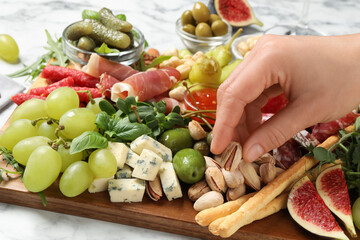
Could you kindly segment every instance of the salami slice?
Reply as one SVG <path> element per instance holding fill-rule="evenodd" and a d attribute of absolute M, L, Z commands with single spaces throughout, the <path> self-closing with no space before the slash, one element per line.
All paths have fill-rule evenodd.
<path fill-rule="evenodd" d="M 98 54 L 93 53 L 91 55 L 87 65 L 85 65 L 82 69 L 82 71 L 94 77 L 98 78 L 104 73 L 106 73 L 114 77 L 120 81 L 124 80 L 129 77 L 139 72 L 130 67 L 107 59 L 98 55 Z"/>
<path fill-rule="evenodd" d="M 144 101 L 148 100 L 169 90 L 176 82 L 180 80 L 181 75 L 176 69 L 168 67 L 156 70 L 144 72 L 141 72 L 131 76 L 123 81 L 115 84 L 111 90 L 111 100 L 116 102 L 118 98 L 124 99 L 128 96 L 137 96 L 139 101 Z"/>
<path fill-rule="evenodd" d="M 311 133 L 306 130 L 302 130 L 293 137 L 293 139 L 297 142 L 302 146 L 306 148 L 307 148 L 311 146 L 317 147 L 316 146 L 321 143 L 311 134 Z"/>
<path fill-rule="evenodd" d="M 351 112 L 350 113 L 343 117 L 337 120 L 325 123 L 319 123 L 315 125 L 312 129 L 312 134 L 318 141 L 322 142 L 332 135 L 336 134 L 339 130 L 343 129 L 352 124 L 355 122 L 356 118 L 360 116 L 360 114 L 359 114 Z"/>
<path fill-rule="evenodd" d="M 276 161 L 276 164 L 280 167 L 286 170 L 287 169 L 302 157 L 302 155 L 299 144 L 293 139 L 289 140 L 279 147 L 273 150 L 273 155 Z"/>

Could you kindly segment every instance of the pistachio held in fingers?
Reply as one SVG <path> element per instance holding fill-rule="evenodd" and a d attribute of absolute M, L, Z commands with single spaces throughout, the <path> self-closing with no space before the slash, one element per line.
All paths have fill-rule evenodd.
<path fill-rule="evenodd" d="M 229 145 L 224 151 L 221 155 L 220 166 L 224 168 L 225 170 L 230 171 L 234 171 L 238 166 L 242 158 L 242 148 L 240 144 L 236 142 L 232 141 Z"/>

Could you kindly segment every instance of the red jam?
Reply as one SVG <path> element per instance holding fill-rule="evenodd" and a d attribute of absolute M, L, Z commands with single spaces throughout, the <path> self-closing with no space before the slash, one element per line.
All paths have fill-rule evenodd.
<path fill-rule="evenodd" d="M 187 110 L 191 110 L 195 111 L 197 110 L 196 105 L 198 106 L 200 110 L 216 110 L 217 102 L 217 89 L 215 88 L 204 88 L 202 89 L 190 91 L 193 96 L 195 100 L 195 105 L 193 100 L 189 94 L 186 95 L 185 102 L 185 106 Z M 204 113 L 204 115 L 207 115 L 214 118 L 216 117 L 216 113 Z M 210 124 L 214 124 L 215 122 L 214 120 L 206 118 L 206 119 Z M 196 119 L 200 121 L 202 120 Z"/>

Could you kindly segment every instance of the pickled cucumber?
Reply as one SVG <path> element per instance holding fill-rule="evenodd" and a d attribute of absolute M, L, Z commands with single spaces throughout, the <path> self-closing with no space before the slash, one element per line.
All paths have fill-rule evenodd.
<path fill-rule="evenodd" d="M 92 51 L 96 46 L 96 45 L 94 41 L 94 40 L 89 37 L 85 36 L 84 36 L 80 38 L 77 44 L 77 47 L 84 50 L 88 51 Z"/>
<path fill-rule="evenodd" d="M 131 41 L 130 37 L 126 34 L 116 30 L 110 29 L 105 26 L 98 21 L 90 19 L 87 19 L 86 22 L 90 23 L 93 29 L 89 36 L 97 41 L 106 43 L 106 44 L 120 49 L 124 49 L 128 47 L 131 43 Z"/>
<path fill-rule="evenodd" d="M 69 27 L 66 32 L 66 38 L 72 41 L 78 40 L 79 38 L 83 36 L 89 35 L 91 34 L 93 30 L 93 26 L 87 21 L 79 21 L 81 22 L 77 22 L 70 26 Z"/>
<path fill-rule="evenodd" d="M 99 12 L 99 18 L 100 22 L 108 28 L 119 31 L 124 32 L 129 32 L 132 30 L 132 26 L 129 22 L 120 20 L 120 19 L 113 15 L 112 11 L 106 8 L 102 8 Z"/>

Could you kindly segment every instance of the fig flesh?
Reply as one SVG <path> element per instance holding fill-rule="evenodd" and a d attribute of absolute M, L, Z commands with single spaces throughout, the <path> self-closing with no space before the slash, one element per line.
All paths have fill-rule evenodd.
<path fill-rule="evenodd" d="M 287 205 L 290 214 L 295 221 L 304 228 L 309 231 L 313 233 L 321 236 L 339 239 L 348 239 L 338 224 L 328 208 L 316 190 L 316 189 L 310 180 L 306 175 L 297 182 L 296 182 L 289 194 Z"/>
<path fill-rule="evenodd" d="M 348 190 L 342 169 L 341 165 L 336 165 L 331 167 L 327 168 L 318 175 L 316 182 L 316 187 L 319 194 L 324 201 L 328 208 L 337 216 L 343 221 L 348 231 L 353 238 L 357 236 L 353 221 L 350 202 Z"/>
<path fill-rule="evenodd" d="M 223 19 L 227 21 L 231 25 L 236 27 L 240 27 L 247 26 L 251 24 L 256 24 L 260 26 L 264 25 L 263 24 L 260 20 L 257 19 L 250 5 L 247 0 L 214 0 L 214 4 L 217 14 Z"/>

